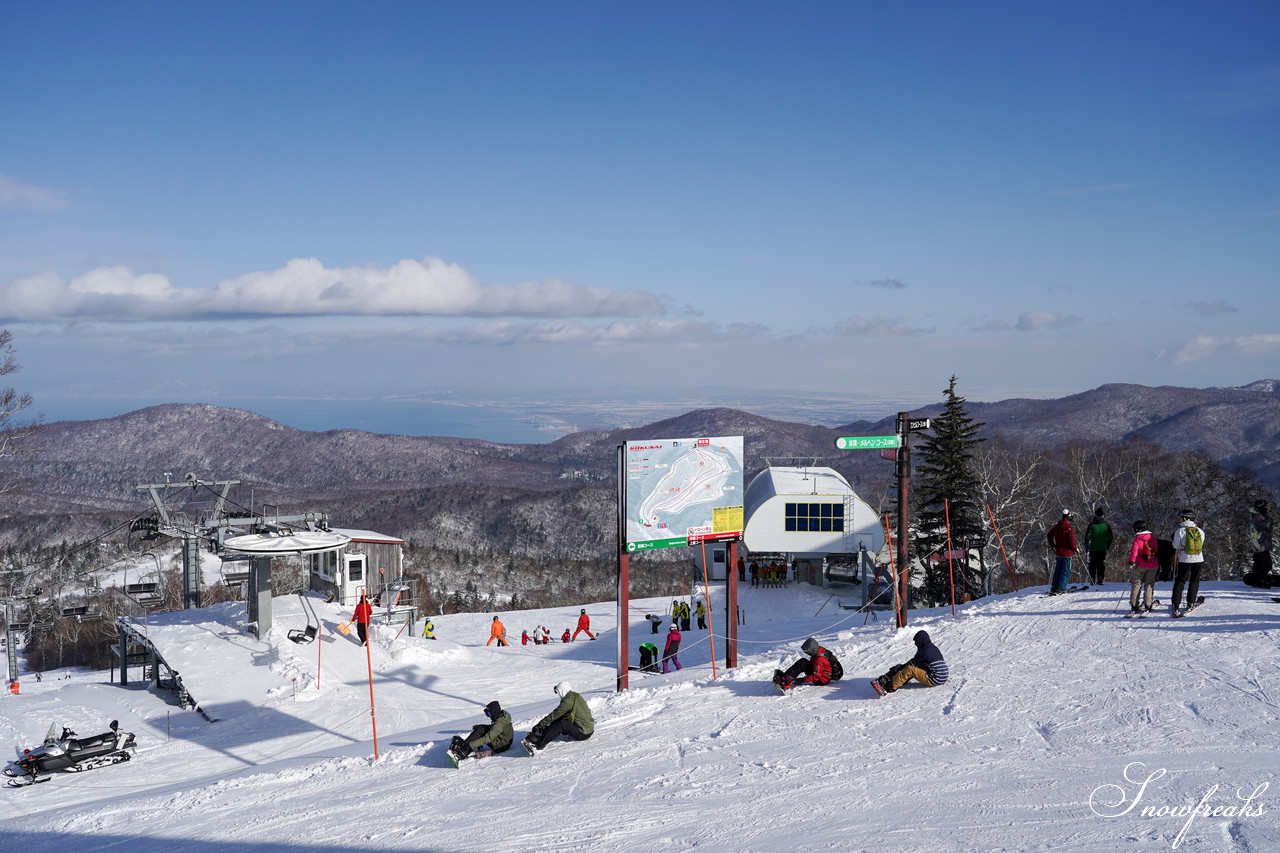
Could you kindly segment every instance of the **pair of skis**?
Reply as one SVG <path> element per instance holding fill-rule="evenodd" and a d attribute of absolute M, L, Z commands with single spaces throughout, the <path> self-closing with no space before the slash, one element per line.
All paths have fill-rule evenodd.
<path fill-rule="evenodd" d="M 1044 594 L 1044 597 L 1049 597 L 1088 590 L 1091 587 L 1088 585 L 1077 585 L 1058 591 L 1052 591 Z"/>

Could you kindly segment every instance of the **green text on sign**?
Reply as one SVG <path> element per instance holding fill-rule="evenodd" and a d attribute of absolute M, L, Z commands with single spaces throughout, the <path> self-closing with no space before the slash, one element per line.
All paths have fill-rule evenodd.
<path fill-rule="evenodd" d="M 900 436 L 895 435 L 887 436 L 862 436 L 840 437 L 835 440 L 836 447 L 843 450 L 864 449 L 875 449 L 896 448 L 900 447 Z"/>

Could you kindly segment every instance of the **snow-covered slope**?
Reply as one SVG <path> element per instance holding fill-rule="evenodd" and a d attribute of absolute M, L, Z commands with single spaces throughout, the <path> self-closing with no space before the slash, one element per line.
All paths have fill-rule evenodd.
<path fill-rule="evenodd" d="M 276 627 L 264 643 L 234 628 L 243 611 L 228 605 L 158 620 L 149 628 L 175 656 L 198 699 L 216 706 L 219 723 L 179 710 L 145 689 L 111 686 L 101 673 L 50 673 L 0 702 L 0 739 L 31 747 L 55 718 L 87 735 L 115 717 L 139 736 L 137 760 L 0 794 L 8 848 L 26 851 L 283 851 L 300 850 L 536 851 L 1051 850 L 1280 850 L 1280 787 L 1274 785 L 1280 742 L 1280 608 L 1265 592 L 1212 582 L 1202 588 L 1210 601 L 1186 620 L 1125 620 L 1114 609 L 1123 588 L 1118 584 L 1058 598 L 1041 597 L 1044 588 L 949 609 L 913 612 L 906 631 L 839 607 L 812 588 L 742 590 L 741 667 L 712 677 L 707 632 L 686 632 L 680 674 L 632 676 L 630 692 L 614 693 L 615 607 L 607 602 L 587 608 L 601 640 L 486 649 L 490 614 L 461 614 L 436 618 L 437 642 L 378 630 L 371 651 L 377 717 L 370 716 L 366 652 L 332 627 L 348 615 L 320 604 L 327 640 L 303 647 L 286 641 L 285 631 L 304 622 L 296 599 L 277 599 Z M 484 720 L 479 708 L 495 697 L 512 712 L 519 738 L 555 704 L 552 684 L 567 679 L 589 698 L 598 726 L 589 742 L 555 744 L 533 759 L 519 750 L 454 770 L 442 755 L 450 736 Z M 934 689 L 910 688 L 877 700 L 867 680 L 913 653 L 912 633 L 927 628 L 952 665 L 951 682 Z M 809 634 L 817 634 L 844 661 L 845 680 L 780 698 L 767 681 L 773 669 L 794 659 Z M 555 635 L 576 622 L 577 608 L 501 614 L 510 634 L 545 623 Z M 634 602 L 630 645 L 650 639 L 644 606 L 660 612 L 669 601 Z M 381 758 L 373 760 L 373 722 Z"/>

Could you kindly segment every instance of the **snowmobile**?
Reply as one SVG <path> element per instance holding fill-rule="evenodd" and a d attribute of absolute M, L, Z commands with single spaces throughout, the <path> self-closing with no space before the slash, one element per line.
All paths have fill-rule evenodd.
<path fill-rule="evenodd" d="M 21 787 L 49 780 L 49 774 L 56 771 L 77 772 L 106 766 L 130 760 L 131 752 L 135 747 L 134 733 L 120 731 L 118 721 L 112 720 L 109 732 L 82 739 L 72 730 L 56 723 L 52 724 L 41 745 L 33 749 L 24 750 L 21 757 L 4 768 L 3 773 L 10 778 L 9 787 Z"/>

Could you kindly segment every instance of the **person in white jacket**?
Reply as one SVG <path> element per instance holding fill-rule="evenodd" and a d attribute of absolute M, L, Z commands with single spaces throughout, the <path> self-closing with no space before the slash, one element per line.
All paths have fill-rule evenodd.
<path fill-rule="evenodd" d="M 1198 592 L 1201 571 L 1204 561 L 1203 551 L 1205 538 L 1203 530 L 1196 525 L 1193 511 L 1184 509 L 1179 514 L 1181 521 L 1172 538 L 1177 562 L 1172 595 L 1171 616 L 1176 618 L 1185 615 L 1186 611 L 1182 606 L 1184 586 L 1187 592 L 1186 602 L 1187 608 L 1195 606 L 1199 599 Z"/>

